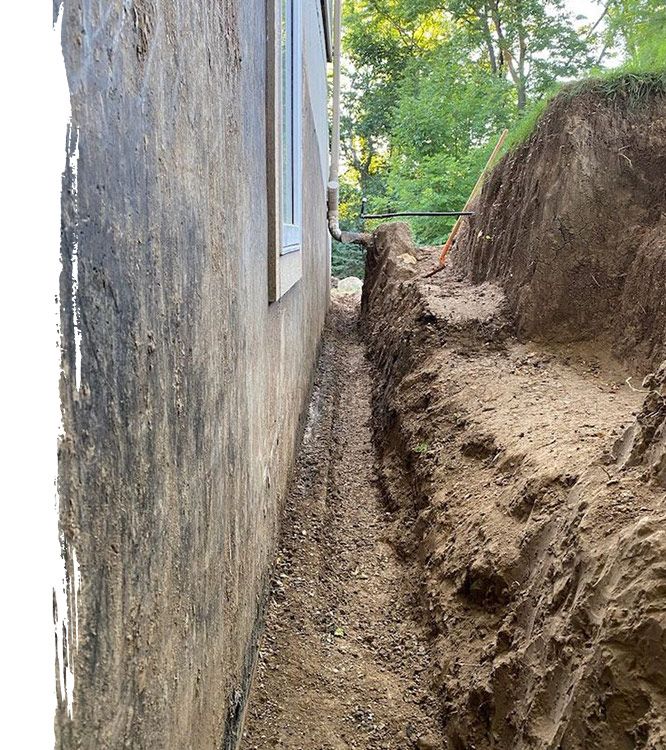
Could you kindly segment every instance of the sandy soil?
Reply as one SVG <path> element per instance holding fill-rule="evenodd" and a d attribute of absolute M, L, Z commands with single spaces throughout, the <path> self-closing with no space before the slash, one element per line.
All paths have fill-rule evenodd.
<path fill-rule="evenodd" d="M 557 750 L 660 748 L 666 747 L 666 592 L 663 561 L 666 557 L 666 370 L 642 379 L 612 359 L 605 339 L 557 345 L 515 339 L 515 322 L 501 286 L 490 283 L 472 285 L 449 270 L 429 280 L 424 277 L 437 256 L 432 249 L 414 248 L 405 224 L 378 229 L 370 260 L 363 308 L 366 337 L 375 368 L 373 410 L 379 474 L 388 504 L 397 513 L 395 537 L 420 586 L 421 606 L 432 626 L 431 657 L 440 695 L 446 749 Z"/>
<path fill-rule="evenodd" d="M 427 635 L 418 623 L 414 581 L 410 580 L 390 541 L 394 518 L 384 507 L 378 487 L 370 422 L 370 374 L 356 326 L 358 302 L 334 301 L 325 339 L 305 435 L 283 521 L 283 535 L 274 577 L 273 591 L 245 726 L 243 750 L 286 748 L 321 750 L 418 748 L 425 749 L 442 747 L 438 702 L 432 688 Z"/>
<path fill-rule="evenodd" d="M 665 750 L 666 742 L 666 322 L 664 218 L 665 100 L 659 96 L 638 110 L 590 89 L 574 99 L 560 96 L 550 106 L 529 141 L 508 154 L 488 178 L 474 216 L 460 236 L 445 270 L 432 277 L 438 251 L 415 247 L 406 224 L 383 225 L 376 230 L 368 250 L 360 318 L 371 369 L 365 360 L 350 308 L 333 309 L 306 436 L 284 522 L 284 537 L 248 722 L 245 748 L 435 748 L 464 750 Z"/>

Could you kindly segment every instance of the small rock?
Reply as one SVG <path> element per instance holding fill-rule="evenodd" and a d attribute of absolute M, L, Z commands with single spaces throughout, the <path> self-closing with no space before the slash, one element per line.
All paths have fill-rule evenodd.
<path fill-rule="evenodd" d="M 647 389 L 651 389 L 655 387 L 656 383 L 655 373 L 650 373 L 645 376 L 642 382 L 642 388 Z"/>
<path fill-rule="evenodd" d="M 337 293 L 350 295 L 360 293 L 363 286 L 362 280 L 356 277 L 347 277 L 339 281 L 337 288 Z"/>
<path fill-rule="evenodd" d="M 440 750 L 441 745 L 433 736 L 427 735 L 429 736 L 422 736 L 418 738 L 416 746 L 417 746 L 418 750 Z"/>

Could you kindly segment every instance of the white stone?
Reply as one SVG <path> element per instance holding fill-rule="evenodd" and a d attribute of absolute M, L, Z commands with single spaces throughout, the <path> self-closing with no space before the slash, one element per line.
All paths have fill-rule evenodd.
<path fill-rule="evenodd" d="M 351 276 L 340 280 L 337 287 L 337 293 L 349 295 L 360 293 L 363 286 L 362 280 L 356 277 Z"/>

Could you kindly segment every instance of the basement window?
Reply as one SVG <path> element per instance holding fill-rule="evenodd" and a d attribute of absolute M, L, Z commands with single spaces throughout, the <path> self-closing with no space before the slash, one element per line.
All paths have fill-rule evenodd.
<path fill-rule="evenodd" d="M 301 0 L 268 0 L 268 125 L 267 143 L 268 153 L 269 215 L 269 301 L 276 301 L 301 279 L 302 271 L 302 67 L 302 37 Z"/>

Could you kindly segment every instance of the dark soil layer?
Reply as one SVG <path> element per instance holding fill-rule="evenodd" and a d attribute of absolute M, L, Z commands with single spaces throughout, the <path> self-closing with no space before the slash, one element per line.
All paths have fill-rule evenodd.
<path fill-rule="evenodd" d="M 651 214 L 645 208 L 632 262 L 618 244 L 609 249 L 613 264 L 594 250 L 592 237 L 614 237 L 623 222 L 615 218 L 604 228 L 594 228 L 591 199 L 585 245 L 573 236 L 569 245 L 556 245 L 556 233 L 544 230 L 551 179 L 537 159 L 545 148 L 564 158 L 567 138 L 550 140 L 547 119 L 528 154 L 535 181 L 526 186 L 520 154 L 508 158 L 483 195 L 482 229 L 496 238 L 484 245 L 475 233 L 465 270 L 479 280 L 495 277 L 505 287 L 485 281 L 475 286 L 451 268 L 427 280 L 423 274 L 434 267 L 435 251 L 414 248 L 406 225 L 380 227 L 369 255 L 362 311 L 370 355 L 376 367 L 373 407 L 380 478 L 390 508 L 397 518 L 394 539 L 420 588 L 421 607 L 434 634 L 430 645 L 447 748 L 481 750 L 666 748 L 666 374 L 663 369 L 639 386 L 599 343 L 553 344 L 553 340 L 578 338 L 577 325 L 587 337 L 605 331 L 617 342 L 629 341 L 625 325 L 632 312 L 626 283 L 614 278 L 614 268 L 630 276 Z M 646 360 L 656 356 L 658 335 L 644 327 L 641 334 Z M 580 158 L 568 151 L 572 161 L 560 179 L 583 179 Z M 638 179 L 634 174 L 616 188 L 627 197 Z M 587 278 L 593 273 L 600 285 L 596 299 L 590 299 Z M 576 132 L 592 141 L 589 123 L 581 117 Z M 515 330 L 540 336 L 537 342 L 515 339 Z M 588 164 L 590 176 L 604 167 L 598 160 Z M 511 212 L 522 200 L 528 206 L 520 216 Z M 630 152 L 636 169 L 642 165 L 640 153 Z M 609 122 L 597 137 L 613 137 Z M 568 218 L 584 215 L 570 203 Z M 552 117 L 564 121 L 569 116 L 557 108 Z M 551 257 L 550 274 L 545 273 L 546 256 Z"/>
<path fill-rule="evenodd" d="M 573 97 L 565 93 L 557 97 L 544 114 L 531 138 L 504 158 L 488 179 L 467 230 L 461 233 L 450 260 L 474 282 L 498 281 L 504 289 L 520 333 L 543 341 L 575 341 L 606 335 L 626 362 L 644 373 L 658 366 L 666 356 L 666 97 L 656 95 L 630 107 L 622 100 L 609 101 L 601 93 L 589 92 Z"/>

